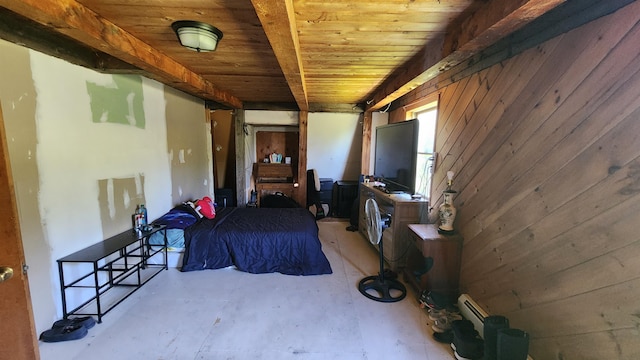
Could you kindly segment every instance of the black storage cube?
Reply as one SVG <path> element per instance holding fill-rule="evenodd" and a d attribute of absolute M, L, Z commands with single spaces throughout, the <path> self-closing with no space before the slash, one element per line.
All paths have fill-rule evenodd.
<path fill-rule="evenodd" d="M 335 181 L 333 188 L 332 211 L 332 217 L 343 218 L 350 218 L 353 204 L 358 195 L 358 181 Z"/>

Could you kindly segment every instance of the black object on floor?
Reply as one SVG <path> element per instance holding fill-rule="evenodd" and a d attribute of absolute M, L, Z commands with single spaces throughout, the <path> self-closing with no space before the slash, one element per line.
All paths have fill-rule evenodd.
<path fill-rule="evenodd" d="M 346 230 L 349 231 L 353 232 L 358 231 L 358 226 L 355 226 L 351 225 L 347 227 Z"/>
<path fill-rule="evenodd" d="M 338 218 L 351 218 L 352 205 L 358 194 L 358 181 L 350 181 L 340 180 L 342 181 L 337 181 L 333 184 L 331 210 L 332 208 L 331 215 Z"/>
<path fill-rule="evenodd" d="M 449 330 L 450 331 L 441 332 L 443 333 L 435 332 L 433 334 L 433 338 L 437 341 L 441 343 L 445 343 L 450 344 L 453 342 L 454 334 L 453 336 L 453 331 Z"/>
<path fill-rule="evenodd" d="M 430 308 L 441 309 L 447 308 L 453 304 L 445 295 L 433 291 L 423 290 L 419 299 L 419 301 L 422 305 Z"/>
<path fill-rule="evenodd" d="M 58 327 L 54 327 L 41 333 L 40 340 L 46 342 L 57 342 L 73 340 L 81 339 L 87 335 L 88 331 L 86 327 L 79 324 L 66 326 Z"/>
<path fill-rule="evenodd" d="M 384 214 L 384 220 L 380 213 L 377 203 L 374 199 L 367 199 L 365 206 L 366 217 L 368 226 L 367 231 L 370 243 L 378 245 L 379 259 L 379 271 L 378 275 L 370 276 L 364 278 L 358 283 L 358 288 L 362 295 L 372 300 L 389 303 L 399 301 L 405 298 L 407 291 L 404 285 L 400 281 L 396 280 L 397 274 L 384 269 L 383 236 L 383 229 L 389 226 L 392 217 L 388 214 Z"/>
<path fill-rule="evenodd" d="M 267 195 L 261 198 L 260 207 L 267 208 L 299 208 L 300 206 L 296 201 L 288 196 L 281 192 L 275 192 L 277 193 Z"/>
<path fill-rule="evenodd" d="M 498 329 L 497 342 L 497 360 L 526 360 L 528 356 L 529 342 L 529 334 L 522 330 L 510 328 Z"/>
<path fill-rule="evenodd" d="M 502 329 L 509 329 L 509 320 L 505 316 L 499 315 L 490 315 L 484 319 L 484 323 L 483 336 L 485 343 L 485 360 L 497 360 L 497 345 L 498 331 Z"/>
<path fill-rule="evenodd" d="M 457 320 L 452 323 L 453 339 L 451 346 L 454 350 L 456 359 L 463 359 L 478 360 L 483 358 L 484 352 L 484 343 L 470 321 L 466 320 Z"/>
<path fill-rule="evenodd" d="M 88 329 L 89 329 L 95 326 L 96 322 L 94 318 L 90 316 L 85 316 L 81 317 L 76 317 L 59 320 L 53 323 L 53 328 L 67 327 L 70 326 L 80 325 Z"/>

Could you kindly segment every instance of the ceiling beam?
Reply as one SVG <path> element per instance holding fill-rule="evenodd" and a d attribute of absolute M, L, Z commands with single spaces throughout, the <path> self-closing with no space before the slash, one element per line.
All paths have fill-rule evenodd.
<path fill-rule="evenodd" d="M 120 73 L 138 73 L 143 72 L 138 68 L 106 54 L 79 43 L 61 34 L 49 30 L 45 26 L 0 7 L 0 38 L 5 40 L 64 60 L 77 65 L 99 71 L 103 71 L 107 65 L 110 70 L 116 70 Z"/>
<path fill-rule="evenodd" d="M 511 34 L 550 10 L 562 4 L 567 0 L 491 0 L 485 5 L 479 7 L 477 11 L 466 15 L 466 17 L 452 23 L 443 39 L 427 45 L 422 52 L 408 62 L 401 72 L 395 74 L 381 86 L 370 101 L 367 110 L 374 111 L 379 109 L 423 84 L 433 79 L 443 72 L 459 64 L 505 37 Z"/>
<path fill-rule="evenodd" d="M 487 68 L 569 31 L 579 27 L 589 22 L 609 14 L 635 1 L 636 0 L 581 0 L 568 2 L 543 15 L 523 28 L 519 30 L 472 56 L 460 64 L 424 84 L 421 88 L 421 92 L 430 86 L 433 90 L 444 87 L 463 78 Z"/>
<path fill-rule="evenodd" d="M 308 98 L 297 30 L 295 21 L 295 17 L 292 0 L 279 1 L 269 0 L 251 0 L 260 21 L 295 100 L 300 110 L 305 111 L 309 110 Z"/>
<path fill-rule="evenodd" d="M 141 69 L 146 72 L 147 76 L 170 86 L 205 99 L 213 101 L 235 108 L 242 108 L 242 101 L 234 96 L 222 90 L 218 89 L 211 83 L 171 58 L 157 51 L 150 46 L 74 0 L 0 0 L 0 6 L 12 11 L 22 16 L 29 18 L 51 30 L 64 35 L 89 47 L 112 56 Z"/>

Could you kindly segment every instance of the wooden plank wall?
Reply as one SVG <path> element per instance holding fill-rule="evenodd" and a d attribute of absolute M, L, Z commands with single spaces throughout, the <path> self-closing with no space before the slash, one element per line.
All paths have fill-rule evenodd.
<path fill-rule="evenodd" d="M 402 100 L 405 104 L 426 93 L 440 91 L 441 97 L 436 146 L 440 156 L 434 179 L 433 197 L 435 209 L 440 204 L 446 170 L 456 172 L 453 188 L 459 191 L 453 203 L 459 208 L 455 226 L 464 237 L 460 292 L 469 293 L 488 313 L 506 315 L 513 326 L 531 333 L 530 354 L 536 359 L 640 359 L 640 184 L 640 5 L 635 2 L 613 14 L 592 22 L 512 58 L 440 89 L 421 87 Z"/>
<path fill-rule="evenodd" d="M 273 153 L 282 154 L 283 158 L 282 162 L 284 162 L 284 157 L 288 156 L 292 157 L 292 164 L 297 164 L 299 143 L 298 132 L 285 131 L 258 131 L 256 134 L 256 157 L 258 161 L 262 161 L 265 157 L 269 157 Z"/>

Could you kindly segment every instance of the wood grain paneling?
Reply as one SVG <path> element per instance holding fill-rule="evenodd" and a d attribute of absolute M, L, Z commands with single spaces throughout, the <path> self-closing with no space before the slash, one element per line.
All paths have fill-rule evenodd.
<path fill-rule="evenodd" d="M 256 134 L 256 156 L 259 162 L 273 153 L 282 154 L 284 163 L 284 156 L 292 156 L 292 164 L 297 164 L 298 156 L 298 149 L 299 145 L 298 132 L 286 131 L 288 132 L 278 131 L 258 131 Z"/>
<path fill-rule="evenodd" d="M 636 229 L 640 220 L 640 90 L 640 4 L 636 2 L 612 14 L 548 41 L 517 56 L 441 88 L 425 85 L 402 99 L 405 104 L 434 91 L 441 92 L 436 147 L 440 156 L 434 179 L 434 207 L 440 204 L 446 170 L 455 170 L 454 187 L 459 192 L 453 203 L 459 208 L 455 226 L 464 237 L 460 287 L 490 313 L 508 316 L 513 327 L 521 328 L 531 333 L 530 354 L 536 359 L 640 359 L 640 260 L 640 235 Z M 392 115 L 403 111 L 399 105 Z"/>

